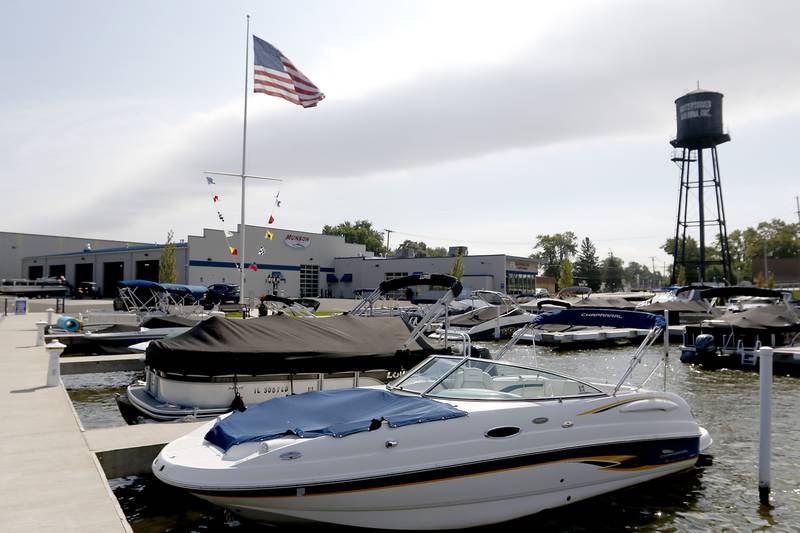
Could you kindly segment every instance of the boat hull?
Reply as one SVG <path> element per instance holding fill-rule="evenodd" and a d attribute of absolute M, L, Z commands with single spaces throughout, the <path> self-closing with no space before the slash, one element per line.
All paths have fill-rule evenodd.
<path fill-rule="evenodd" d="M 200 492 L 196 495 L 251 520 L 267 523 L 319 522 L 360 527 L 400 529 L 452 529 L 484 525 L 515 519 L 648 481 L 691 468 L 697 460 L 699 437 L 692 438 L 595 446 L 541 453 L 525 457 L 502 458 L 488 463 L 465 465 L 389 478 L 355 481 L 320 486 L 294 487 L 281 491 L 267 491 L 237 494 Z M 675 455 L 675 459 L 664 462 L 663 451 L 674 448 L 684 451 Z M 621 458 L 633 455 L 639 459 L 627 464 Z"/>

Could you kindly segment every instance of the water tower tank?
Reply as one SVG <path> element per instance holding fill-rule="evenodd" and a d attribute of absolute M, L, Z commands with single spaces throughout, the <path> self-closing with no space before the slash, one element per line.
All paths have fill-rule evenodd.
<path fill-rule="evenodd" d="M 722 116 L 722 93 L 697 89 L 686 94 L 675 100 L 677 125 L 677 137 L 670 143 L 676 147 L 695 149 L 712 147 L 730 140 L 730 136 L 723 131 Z"/>

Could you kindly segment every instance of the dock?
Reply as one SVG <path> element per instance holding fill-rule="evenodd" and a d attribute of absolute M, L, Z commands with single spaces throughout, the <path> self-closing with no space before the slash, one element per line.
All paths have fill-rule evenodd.
<path fill-rule="evenodd" d="M 198 424 L 155 424 L 83 431 L 64 386 L 45 387 L 48 357 L 42 346 L 35 346 L 36 322 L 47 317 L 43 312 L 17 316 L 11 315 L 0 318 L 0 413 L 4 426 L 0 456 L 0 528 L 5 532 L 133 532 L 107 482 L 108 478 L 147 472 L 149 464 L 164 444 L 194 429 Z M 83 365 L 100 369 L 102 364 L 122 364 L 118 362 L 87 362 L 79 357 L 79 361 L 65 363 L 69 373 Z M 124 364 L 133 364 L 130 357 L 123 357 Z"/>

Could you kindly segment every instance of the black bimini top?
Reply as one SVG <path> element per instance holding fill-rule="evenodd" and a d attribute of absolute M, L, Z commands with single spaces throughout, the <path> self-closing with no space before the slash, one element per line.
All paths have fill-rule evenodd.
<path fill-rule="evenodd" d="M 441 353 L 445 351 L 441 345 L 421 336 L 411 344 L 409 350 L 401 349 L 411 333 L 408 325 L 399 317 L 361 317 L 344 315 L 321 318 L 297 318 L 284 315 L 275 315 L 251 320 L 237 320 L 213 317 L 199 324 L 182 335 L 149 343 L 146 353 L 146 363 L 151 369 L 186 375 L 212 376 L 237 374 L 250 375 L 277 373 L 320 373 L 375 370 L 380 369 L 393 371 L 410 368 L 432 353 Z"/>

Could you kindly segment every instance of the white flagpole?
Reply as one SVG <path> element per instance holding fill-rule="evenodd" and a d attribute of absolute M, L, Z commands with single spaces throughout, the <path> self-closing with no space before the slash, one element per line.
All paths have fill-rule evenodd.
<path fill-rule="evenodd" d="M 243 132 L 242 155 L 241 188 L 241 216 L 240 239 L 240 246 L 239 250 L 240 256 L 240 305 L 244 305 L 245 291 L 245 269 L 244 264 L 246 251 L 245 250 L 245 195 L 246 173 L 246 145 L 247 123 L 248 82 L 249 66 L 249 47 L 250 43 L 249 24 L 250 15 L 247 15 L 246 50 L 246 62 L 244 92 L 244 115 Z"/>

